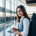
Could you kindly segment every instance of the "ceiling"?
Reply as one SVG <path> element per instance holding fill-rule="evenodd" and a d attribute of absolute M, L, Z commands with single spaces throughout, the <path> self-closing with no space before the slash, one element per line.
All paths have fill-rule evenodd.
<path fill-rule="evenodd" d="M 36 6 L 36 0 L 25 0 L 25 3 L 23 2 L 24 0 L 23 1 L 19 0 L 20 2 L 28 6 Z"/>

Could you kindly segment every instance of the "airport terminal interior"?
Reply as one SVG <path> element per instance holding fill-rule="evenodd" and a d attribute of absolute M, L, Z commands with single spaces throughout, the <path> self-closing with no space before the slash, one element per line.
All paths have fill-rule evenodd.
<path fill-rule="evenodd" d="M 36 34 L 35 34 L 33 33 L 35 32 L 36 33 L 36 28 L 35 29 L 36 25 L 36 0 L 0 0 L 0 36 L 18 36 L 18 34 L 15 35 L 15 33 L 8 33 L 7 31 L 12 29 L 10 28 L 14 28 L 12 27 L 18 28 L 17 24 L 16 11 L 17 6 L 22 5 L 24 6 L 27 12 L 27 13 L 31 20 L 29 21 L 32 23 L 31 26 L 32 24 L 31 31 L 33 34 L 32 36 L 34 36 L 34 35 L 36 36 L 36 35 Z M 33 27 L 33 25 L 34 25 L 34 26 Z M 33 30 L 33 31 L 32 32 L 32 30 Z"/>

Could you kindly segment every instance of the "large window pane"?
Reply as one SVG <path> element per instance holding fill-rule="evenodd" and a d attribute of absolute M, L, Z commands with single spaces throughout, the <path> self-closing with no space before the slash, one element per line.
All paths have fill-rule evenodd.
<path fill-rule="evenodd" d="M 14 5 L 12 3 L 12 7 L 11 10 L 14 11 Z"/>
<path fill-rule="evenodd" d="M 6 9 L 10 9 L 10 2 L 6 0 Z"/>
<path fill-rule="evenodd" d="M 12 0 L 12 4 L 15 4 L 15 0 Z"/>
<path fill-rule="evenodd" d="M 9 34 L 7 31 L 10 30 L 11 22 L 10 23 L 11 17 L 10 16 L 10 12 L 6 12 L 6 31 L 6 36 L 10 36 L 10 32 Z"/>
<path fill-rule="evenodd" d="M 3 0 L 0 0 L 0 7 L 3 7 Z"/>
<path fill-rule="evenodd" d="M 5 26 L 4 27 L 5 23 L 5 13 L 4 12 L 0 12 L 0 36 L 4 36 L 4 32 Z"/>

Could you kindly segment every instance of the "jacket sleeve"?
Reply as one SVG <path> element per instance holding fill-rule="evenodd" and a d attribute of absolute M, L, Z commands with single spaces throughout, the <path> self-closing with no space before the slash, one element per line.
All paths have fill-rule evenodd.
<path fill-rule="evenodd" d="M 25 18 L 23 21 L 23 31 L 21 32 L 22 36 L 27 36 L 29 31 L 29 27 L 30 23 L 29 19 Z"/>

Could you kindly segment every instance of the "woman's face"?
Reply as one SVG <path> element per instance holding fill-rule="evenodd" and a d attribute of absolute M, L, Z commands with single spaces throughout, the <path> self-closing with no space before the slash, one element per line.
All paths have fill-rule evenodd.
<path fill-rule="evenodd" d="M 17 8 L 17 12 L 18 16 L 21 16 L 19 17 L 23 16 L 23 10 L 22 12 L 21 8 Z"/>

